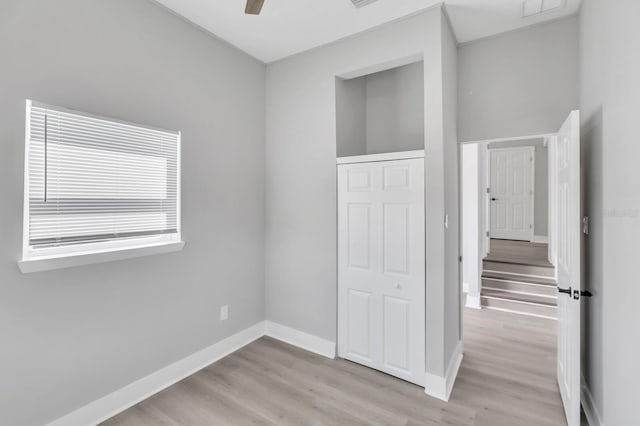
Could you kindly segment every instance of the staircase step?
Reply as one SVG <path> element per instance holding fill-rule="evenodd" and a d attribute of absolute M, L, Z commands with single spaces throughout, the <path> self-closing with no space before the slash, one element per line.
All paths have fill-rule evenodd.
<path fill-rule="evenodd" d="M 484 268 L 482 272 L 482 279 L 488 278 L 499 279 L 503 280 L 524 282 L 545 285 L 552 286 L 556 285 L 554 277 L 549 277 L 537 275 L 533 275 L 521 274 L 513 272 L 506 272 L 489 269 Z"/>
<path fill-rule="evenodd" d="M 495 297 L 512 300 L 526 302 L 536 303 L 555 306 L 557 303 L 557 299 L 556 295 L 544 295 L 532 293 L 515 291 L 483 286 L 482 291 L 482 295 L 485 296 Z"/>
<path fill-rule="evenodd" d="M 520 280 L 509 280 L 498 278 L 483 277 L 482 282 L 482 288 L 492 288 L 504 291 L 508 291 L 528 293 L 546 296 L 557 296 L 557 286 L 554 284 L 545 284 L 525 282 Z"/>
<path fill-rule="evenodd" d="M 557 306 L 545 304 L 519 301 L 492 296 L 481 295 L 481 303 L 484 308 L 510 312 L 525 315 L 548 318 L 551 319 L 557 319 Z"/>
<path fill-rule="evenodd" d="M 536 276 L 546 278 L 555 278 L 555 269 L 552 264 L 544 265 L 532 265 L 517 263 L 483 260 L 483 269 L 488 270 L 514 274 L 517 275 Z"/>

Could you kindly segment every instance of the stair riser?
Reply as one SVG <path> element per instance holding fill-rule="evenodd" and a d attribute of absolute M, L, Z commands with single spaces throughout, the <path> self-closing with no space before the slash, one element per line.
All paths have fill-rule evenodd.
<path fill-rule="evenodd" d="M 545 296 L 557 296 L 557 285 L 543 285 L 497 279 L 490 279 L 484 278 L 482 282 L 483 289 L 489 287 L 499 289 L 503 291 L 511 291 L 535 294 Z"/>
<path fill-rule="evenodd" d="M 482 273 L 482 278 L 491 278 L 504 280 L 525 282 L 537 284 L 543 284 L 547 285 L 552 286 L 556 284 L 554 278 L 548 278 L 540 276 L 518 275 L 511 273 L 504 272 L 500 272 L 492 270 L 484 269 Z"/>
<path fill-rule="evenodd" d="M 547 306 L 541 305 L 520 303 L 515 301 L 494 299 L 489 297 L 481 296 L 481 303 L 484 308 L 510 311 L 516 313 L 527 315 L 541 316 L 556 319 L 557 317 L 557 308 L 552 306 Z"/>
<path fill-rule="evenodd" d="M 555 271 L 553 267 L 549 267 L 530 265 L 490 261 L 483 261 L 483 268 L 486 270 L 490 270 L 508 273 L 514 273 L 518 275 L 531 275 L 551 278 L 553 279 L 555 275 Z"/>
<path fill-rule="evenodd" d="M 490 296 L 508 299 L 517 301 L 533 303 L 537 303 L 556 306 L 557 304 L 557 299 L 554 297 L 544 296 L 532 294 L 517 293 L 513 292 L 505 291 L 498 289 L 483 287 L 482 292 L 482 296 Z"/>

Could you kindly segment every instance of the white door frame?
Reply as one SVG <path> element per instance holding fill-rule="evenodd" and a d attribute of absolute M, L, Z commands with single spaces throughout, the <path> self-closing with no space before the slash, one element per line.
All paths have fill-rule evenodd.
<path fill-rule="evenodd" d="M 482 185 L 481 194 L 481 208 L 483 209 L 483 213 L 481 225 L 481 236 L 483 243 L 483 258 L 489 255 L 490 251 L 490 200 L 490 195 L 489 191 L 490 185 L 490 175 L 489 171 L 490 157 L 489 153 L 490 143 L 486 142 L 487 143 L 482 142 L 479 154 L 482 167 L 480 171 L 481 175 L 479 179 Z"/>
<path fill-rule="evenodd" d="M 485 249 L 485 240 L 480 233 L 484 227 L 482 214 L 484 207 L 486 191 L 481 168 L 484 161 L 483 152 L 487 149 L 482 145 L 474 144 L 475 149 L 467 151 L 463 145 L 459 145 L 459 169 L 460 173 L 459 182 L 460 227 L 461 231 L 459 235 L 462 259 L 460 263 L 460 273 L 463 292 L 467 294 L 465 307 L 481 309 L 480 288 L 481 290 L 482 259 L 486 256 Z M 475 234 L 467 228 L 468 223 L 471 228 L 475 228 Z"/>
<path fill-rule="evenodd" d="M 531 156 L 531 163 L 530 178 L 531 182 L 530 205 L 530 218 L 529 241 L 533 243 L 535 234 L 535 194 L 536 190 L 535 185 L 535 146 L 526 144 L 525 145 L 516 147 L 492 148 L 488 144 L 488 164 L 487 172 L 489 184 L 490 186 L 491 178 L 491 152 L 503 152 L 508 151 L 521 150 L 524 148 L 528 148 Z M 491 236 L 491 203 L 489 203 L 489 227 L 488 231 Z"/>
<path fill-rule="evenodd" d="M 556 266 L 557 260 L 557 242 L 555 236 L 556 236 L 557 222 L 557 174 L 554 169 L 556 163 L 557 147 L 557 135 L 547 137 L 548 157 L 548 237 L 548 260 L 552 265 Z"/>
<path fill-rule="evenodd" d="M 480 251 L 484 258 L 489 252 L 489 243 L 490 237 L 488 236 L 490 215 L 489 214 L 489 198 L 485 188 L 489 188 L 489 157 L 488 152 L 492 143 L 505 142 L 527 142 L 522 144 L 527 147 L 532 140 L 549 140 L 549 138 L 555 137 L 557 133 L 542 133 L 538 134 L 525 136 L 515 136 L 503 138 L 484 139 L 458 142 L 459 145 L 474 144 L 481 146 L 480 161 L 482 161 L 482 157 L 486 155 L 486 160 L 482 171 L 484 172 L 480 179 L 484 184 L 485 189 L 482 192 L 482 200 L 481 207 L 485 213 L 485 220 L 481 223 L 480 232 L 480 240 L 484 242 Z M 458 225 L 462 226 L 462 222 Z M 551 238 L 551 233 L 548 237 Z M 535 220 L 534 227 L 535 229 Z"/>

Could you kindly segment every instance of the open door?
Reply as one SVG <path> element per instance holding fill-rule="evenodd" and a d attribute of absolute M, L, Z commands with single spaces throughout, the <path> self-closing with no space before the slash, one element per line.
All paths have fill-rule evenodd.
<path fill-rule="evenodd" d="M 557 245 L 557 262 L 556 269 L 558 289 L 558 330 L 557 361 L 557 378 L 569 426 L 580 426 L 581 342 L 581 302 L 582 294 L 581 269 L 580 164 L 580 120 L 578 111 L 573 111 L 563 125 L 558 134 L 556 143 L 554 171 L 557 177 L 557 216 L 555 237 Z"/>

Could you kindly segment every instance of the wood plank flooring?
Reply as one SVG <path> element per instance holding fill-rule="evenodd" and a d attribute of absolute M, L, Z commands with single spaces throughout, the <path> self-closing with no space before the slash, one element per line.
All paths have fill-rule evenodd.
<path fill-rule="evenodd" d="M 522 241 L 491 239 L 489 246 L 489 253 L 484 260 L 518 263 L 530 265 L 552 266 L 548 261 L 548 244 L 544 243 L 535 243 Z"/>
<path fill-rule="evenodd" d="M 344 360 L 330 360 L 269 338 L 263 338 L 253 343 L 103 423 L 108 426 L 141 425 L 240 425 L 254 424 L 277 425 L 410 425 L 499 426 L 562 425 L 566 424 L 555 377 L 555 321 L 486 310 L 465 310 L 465 355 L 450 401 L 446 403 L 425 395 L 422 388 L 384 374 Z"/>

